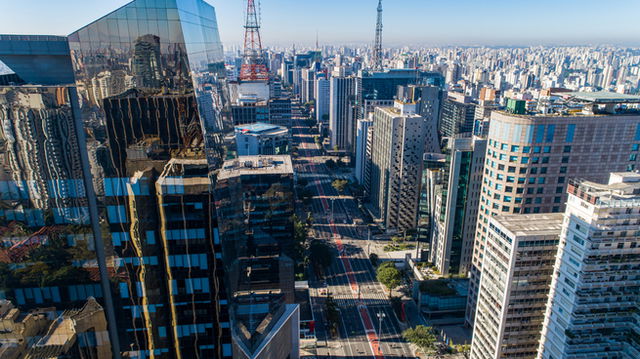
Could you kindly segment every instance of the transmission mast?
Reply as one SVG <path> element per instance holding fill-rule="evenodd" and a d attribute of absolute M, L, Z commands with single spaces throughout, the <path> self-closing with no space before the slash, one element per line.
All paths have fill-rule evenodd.
<path fill-rule="evenodd" d="M 377 11 L 377 23 L 376 28 L 375 41 L 373 53 L 373 71 L 383 71 L 382 58 L 382 38 L 383 30 L 382 17 L 383 15 L 382 0 L 379 0 Z"/>
<path fill-rule="evenodd" d="M 247 8 L 246 13 L 244 45 L 243 62 L 240 73 L 240 81 L 268 81 L 269 77 L 268 71 L 263 54 L 260 32 L 260 24 L 255 0 L 247 0 Z"/>

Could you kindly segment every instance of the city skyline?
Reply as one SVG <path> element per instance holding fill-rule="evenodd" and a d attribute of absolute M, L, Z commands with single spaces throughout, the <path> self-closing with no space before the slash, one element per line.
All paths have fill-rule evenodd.
<path fill-rule="evenodd" d="M 640 10 L 640 3 L 629 0 L 618 1 L 619 12 L 614 16 L 604 17 L 599 10 L 602 4 L 597 0 L 553 2 L 549 0 L 538 1 L 535 7 L 501 0 L 479 3 L 468 0 L 456 3 L 408 0 L 384 2 L 384 43 L 385 47 L 404 46 L 441 46 L 445 45 L 466 46 L 607 45 L 637 46 L 640 42 L 630 34 L 640 33 L 640 24 L 634 21 L 633 15 Z M 322 7 L 312 2 L 295 2 L 291 0 L 278 0 L 261 3 L 262 35 L 266 46 L 314 45 L 317 37 L 320 44 L 372 44 L 375 27 L 376 1 L 359 0 L 339 3 L 335 0 L 324 1 Z M 0 33 L 66 35 L 82 25 L 127 4 L 130 0 L 114 0 L 109 2 L 70 0 L 63 4 L 32 0 L 30 6 L 13 2 L 6 4 L 7 13 L 15 14 L 0 25 Z M 241 45 L 244 1 L 207 1 L 216 8 L 221 39 L 225 46 Z M 419 28 L 407 31 L 407 23 L 422 24 Z M 33 21 L 23 21 L 27 17 Z"/>

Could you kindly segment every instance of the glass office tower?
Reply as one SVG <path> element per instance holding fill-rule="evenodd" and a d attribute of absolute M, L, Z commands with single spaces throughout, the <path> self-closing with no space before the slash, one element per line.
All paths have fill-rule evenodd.
<path fill-rule="evenodd" d="M 221 250 L 216 240 L 216 220 L 209 176 L 220 166 L 224 153 L 222 134 L 232 130 L 232 123 L 226 124 L 223 56 L 213 7 L 199 0 L 136 0 L 75 32 L 68 37 L 73 70 L 81 109 L 80 118 L 86 137 L 86 149 L 95 200 L 96 231 L 103 243 L 105 273 L 111 285 L 115 320 L 120 351 L 124 357 L 155 358 L 203 358 L 231 356 L 229 327 L 221 269 Z"/>

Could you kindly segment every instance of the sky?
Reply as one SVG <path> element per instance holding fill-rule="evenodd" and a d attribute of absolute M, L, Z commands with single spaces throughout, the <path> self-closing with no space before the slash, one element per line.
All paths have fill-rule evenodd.
<path fill-rule="evenodd" d="M 640 23 L 637 19 L 640 9 L 640 0 L 387 0 L 383 0 L 384 14 L 384 42 L 386 46 L 421 45 L 433 46 L 460 45 L 479 45 L 498 46 L 521 45 L 593 45 L 608 44 L 640 47 Z M 262 36 L 265 45 L 289 46 L 294 43 L 301 46 L 314 44 L 317 33 L 320 44 L 367 44 L 373 42 L 375 28 L 377 0 L 261 0 Z M 43 34 L 66 35 L 130 1 L 122 0 L 0 0 L 0 7 L 4 16 L 0 22 L 0 33 L 21 34 Z M 216 7 L 221 39 L 225 45 L 239 45 L 242 40 L 245 0 L 205 0 Z"/>

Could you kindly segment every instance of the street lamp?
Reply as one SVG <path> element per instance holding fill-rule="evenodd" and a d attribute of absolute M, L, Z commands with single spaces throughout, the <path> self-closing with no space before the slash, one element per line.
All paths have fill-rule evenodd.
<path fill-rule="evenodd" d="M 387 315 L 383 312 L 380 312 L 376 314 L 379 319 L 379 330 L 378 334 L 379 338 L 377 339 L 381 340 L 382 338 L 382 334 L 381 329 L 382 325 L 382 321 L 386 316 Z"/>
<path fill-rule="evenodd" d="M 331 222 L 335 223 L 334 214 L 334 204 L 335 198 L 331 198 Z"/>

